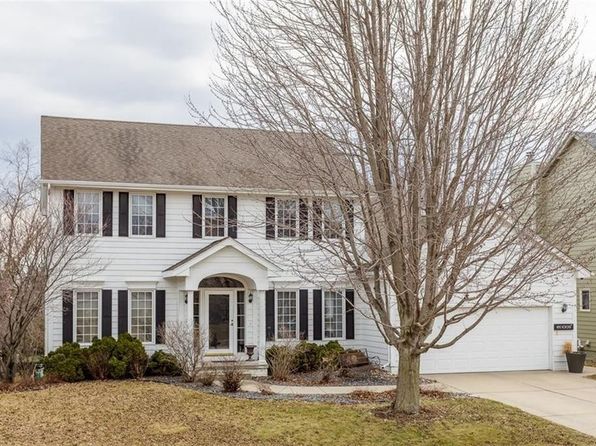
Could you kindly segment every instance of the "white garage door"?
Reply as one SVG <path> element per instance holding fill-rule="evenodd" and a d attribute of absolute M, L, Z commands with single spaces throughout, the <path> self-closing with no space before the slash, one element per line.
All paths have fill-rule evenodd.
<path fill-rule="evenodd" d="M 421 357 L 421 373 L 435 373 L 476 372 L 526 370 L 538 370 L 550 368 L 549 351 L 549 308 L 540 308 L 506 308 L 495 310 L 487 315 L 481 323 L 451 347 L 437 350 L 432 349 Z M 444 339 L 450 339 L 462 330 L 449 329 Z"/>

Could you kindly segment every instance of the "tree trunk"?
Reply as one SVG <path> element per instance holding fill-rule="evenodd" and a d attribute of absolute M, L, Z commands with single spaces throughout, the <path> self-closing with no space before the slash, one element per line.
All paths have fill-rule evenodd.
<path fill-rule="evenodd" d="M 17 365 L 16 361 L 12 358 L 9 358 L 7 362 L 6 373 L 6 382 L 10 383 L 14 383 L 16 379 L 16 371 Z"/>
<path fill-rule="evenodd" d="M 415 414 L 419 413 L 420 403 L 420 389 L 419 385 L 420 371 L 420 355 L 411 353 L 409 350 L 399 351 L 399 362 L 398 377 L 396 393 L 396 398 L 394 402 L 394 410 L 396 413 Z"/>

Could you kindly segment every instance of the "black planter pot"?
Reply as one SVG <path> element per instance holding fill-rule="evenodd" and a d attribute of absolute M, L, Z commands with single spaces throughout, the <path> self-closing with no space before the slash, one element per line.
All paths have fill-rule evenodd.
<path fill-rule="evenodd" d="M 569 373 L 583 373 L 584 364 L 586 359 L 586 352 L 572 352 L 570 353 L 566 353 L 566 357 L 568 366 Z"/>

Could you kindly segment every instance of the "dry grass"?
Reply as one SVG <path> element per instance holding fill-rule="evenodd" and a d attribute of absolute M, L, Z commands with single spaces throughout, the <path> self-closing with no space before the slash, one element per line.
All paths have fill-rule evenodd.
<path fill-rule="evenodd" d="M 482 445 L 593 445 L 596 440 L 498 403 L 479 399 L 424 397 L 424 414 L 433 413 L 432 419 L 389 421 L 372 415 L 379 407 L 366 404 L 348 407 L 320 403 L 253 401 L 216 396 L 158 383 L 125 381 L 108 381 L 59 385 L 41 391 L 4 394 L 0 396 L 0 444 L 18 445 L 35 443 L 52 445 L 83 444 L 95 445 L 136 444 L 250 445 L 257 444 L 280 445 L 441 445 L 445 446 Z"/>

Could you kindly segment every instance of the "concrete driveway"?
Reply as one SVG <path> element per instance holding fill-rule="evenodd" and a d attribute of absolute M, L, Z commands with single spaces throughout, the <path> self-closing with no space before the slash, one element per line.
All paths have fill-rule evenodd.
<path fill-rule="evenodd" d="M 596 437 L 596 380 L 586 378 L 587 375 L 596 374 L 596 368 L 586 367 L 583 374 L 572 374 L 565 372 L 541 371 L 446 374 L 428 375 L 427 377 L 438 381 L 449 390 L 468 393 L 472 395 L 497 401 L 519 408 L 527 412 Z"/>

